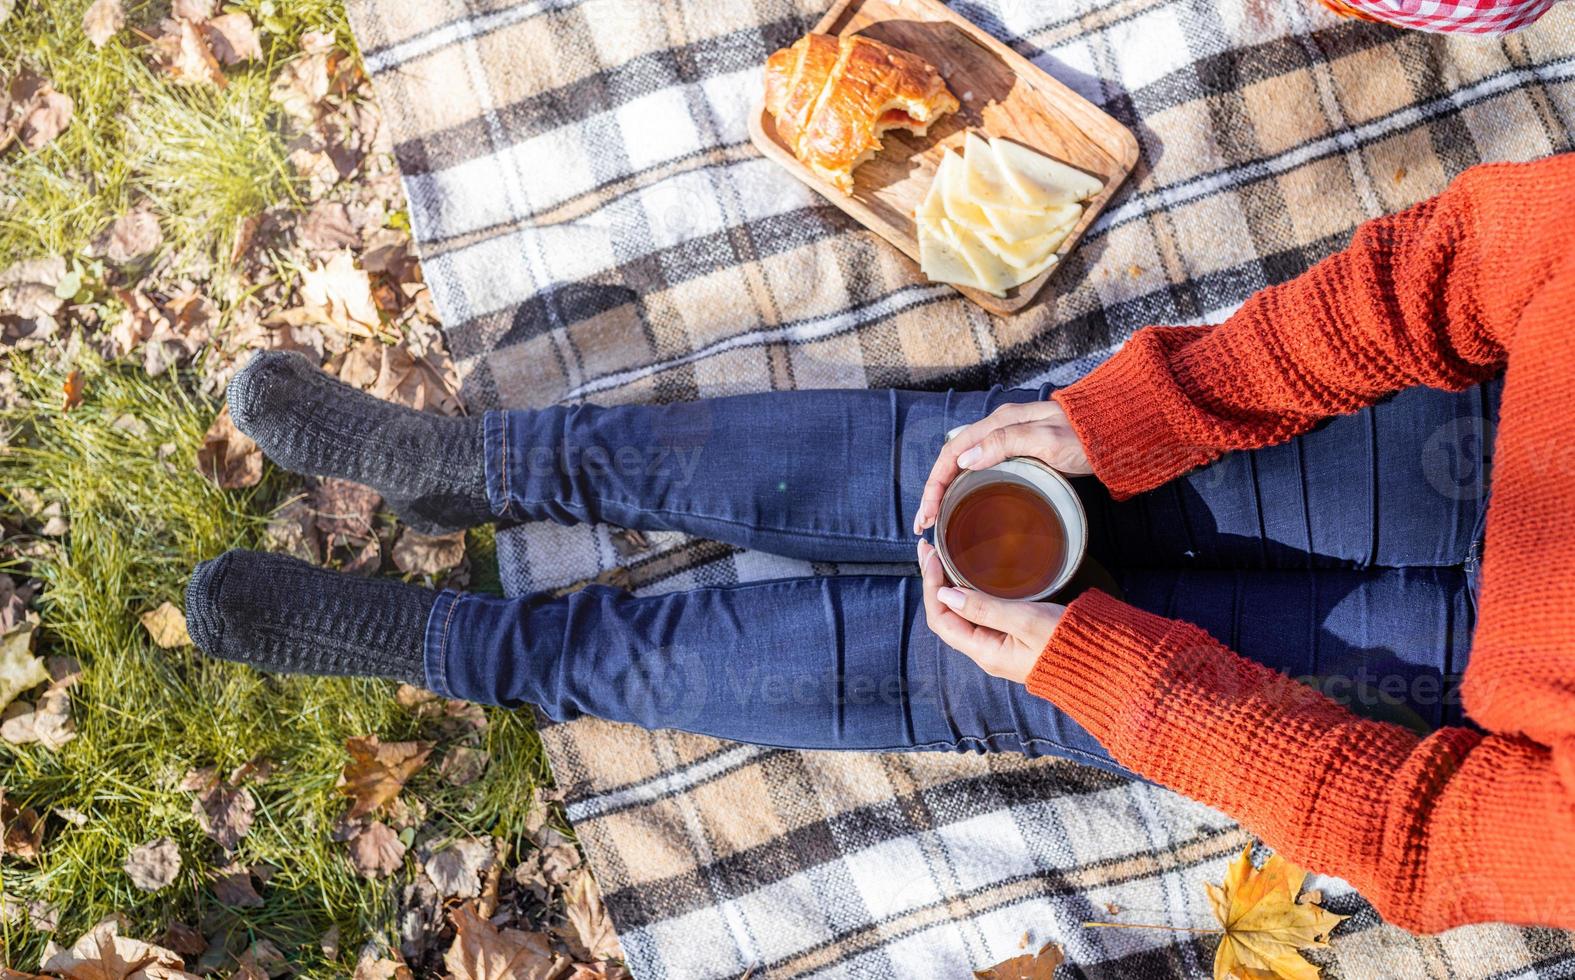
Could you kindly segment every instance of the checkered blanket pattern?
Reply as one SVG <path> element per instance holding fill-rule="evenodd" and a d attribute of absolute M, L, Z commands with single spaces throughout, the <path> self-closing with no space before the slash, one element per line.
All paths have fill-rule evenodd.
<path fill-rule="evenodd" d="M 1530 30 L 1490 41 L 1419 34 L 1337 17 L 1306 0 L 956 0 L 957 9 L 1132 127 L 1143 147 L 1140 169 L 1032 308 L 1012 319 L 992 319 L 948 289 L 925 283 L 906 260 L 757 155 L 745 134 L 761 61 L 819 18 L 822 0 L 427 0 L 351 0 L 350 15 L 395 138 L 424 263 L 473 407 L 674 400 L 766 389 L 825 386 L 958 387 L 1073 380 L 1144 323 L 1215 320 L 1260 286 L 1292 277 L 1343 243 L 1360 220 L 1413 204 L 1477 161 L 1532 158 L 1568 149 L 1575 118 L 1575 15 L 1557 7 Z M 1173 933 L 1083 928 L 1119 905 L 1122 919 L 1209 926 L 1204 887 L 1248 838 L 1223 816 L 1153 786 L 1129 784 L 1074 764 L 1000 756 L 798 753 L 585 719 L 545 729 L 546 747 L 638 978 L 815 977 L 956 977 L 1047 940 L 1066 946 L 1072 977 L 1205 977 L 1213 940 Z M 839 570 L 662 533 L 633 554 L 609 528 L 539 525 L 503 533 L 498 548 L 509 592 L 562 588 L 597 576 L 649 592 Z M 1421 939 L 1386 926 L 1341 882 L 1321 880 L 1328 906 L 1354 915 L 1320 959 L 1328 976 L 1355 978 L 1575 978 L 1575 944 L 1567 933 L 1486 925 Z"/>

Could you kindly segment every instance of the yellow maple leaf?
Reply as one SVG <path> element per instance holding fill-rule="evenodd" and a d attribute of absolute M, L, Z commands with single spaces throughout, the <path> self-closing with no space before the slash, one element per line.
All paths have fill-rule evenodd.
<path fill-rule="evenodd" d="M 1308 901 L 1296 900 L 1307 873 L 1278 855 L 1271 856 L 1260 870 L 1251 864 L 1249 843 L 1229 866 L 1222 885 L 1206 885 L 1212 908 L 1224 931 L 1214 963 L 1214 980 L 1318 980 L 1320 969 L 1303 958 L 1298 950 L 1327 946 L 1327 935 L 1348 916 L 1336 915 Z"/>

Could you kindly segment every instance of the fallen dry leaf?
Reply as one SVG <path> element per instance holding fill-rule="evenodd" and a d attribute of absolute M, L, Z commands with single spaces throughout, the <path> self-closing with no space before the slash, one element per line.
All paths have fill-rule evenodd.
<path fill-rule="evenodd" d="M 118 217 L 110 227 L 104 254 L 111 263 L 123 265 L 152 253 L 163 242 L 163 233 L 156 216 L 145 208 L 137 208 Z"/>
<path fill-rule="evenodd" d="M 80 370 L 72 370 L 67 375 L 62 384 L 63 403 L 62 407 L 64 411 L 68 411 L 79 406 L 83 401 L 85 393 L 85 380 Z"/>
<path fill-rule="evenodd" d="M 465 531 L 435 536 L 423 534 L 407 527 L 393 546 L 392 558 L 396 567 L 407 574 L 431 576 L 437 576 L 459 564 L 465 558 Z"/>
<path fill-rule="evenodd" d="M 85 13 L 82 24 L 84 32 L 96 48 L 100 48 L 117 32 L 124 26 L 125 20 L 124 10 L 121 0 L 96 0 Z"/>
<path fill-rule="evenodd" d="M 350 538 L 366 537 L 373 533 L 373 519 L 382 501 L 381 496 L 371 488 L 346 480 L 324 478 L 310 482 L 308 489 L 308 500 L 317 526 L 323 535 Z"/>
<path fill-rule="evenodd" d="M 589 870 L 582 870 L 564 890 L 565 911 L 579 944 L 592 960 L 600 961 L 624 958 L 616 932 L 604 906 L 599 886 Z"/>
<path fill-rule="evenodd" d="M 379 821 L 374 821 L 356 829 L 347 841 L 349 857 L 356 870 L 365 877 L 372 878 L 386 877 L 397 871 L 402 864 L 407 849 L 405 845 L 389 826 Z"/>
<path fill-rule="evenodd" d="M 43 660 L 31 654 L 33 624 L 23 622 L 0 637 L 0 709 L 3 709 L 21 693 L 49 681 L 50 677 Z"/>
<path fill-rule="evenodd" d="M 568 974 L 572 966 L 567 958 L 554 952 L 547 937 L 541 933 L 530 933 L 514 929 L 499 929 L 478 914 L 473 903 L 465 903 L 450 915 L 456 931 L 453 943 L 443 960 L 454 980 L 555 980 Z"/>
<path fill-rule="evenodd" d="M 70 97 L 55 90 L 49 81 L 25 69 L 13 78 L 7 90 L 8 100 L 0 105 L 6 111 L 0 119 L 0 150 L 4 150 L 13 140 L 19 140 L 26 149 L 36 151 L 54 139 L 69 125 L 74 113 L 74 102 Z"/>
<path fill-rule="evenodd" d="M 1014 957 L 982 970 L 977 970 L 972 974 L 979 980 L 1053 980 L 1056 969 L 1064 960 L 1064 953 L 1060 946 L 1054 943 L 1047 943 L 1036 952 Z"/>
<path fill-rule="evenodd" d="M 68 689 L 78 678 L 79 670 L 70 658 L 52 658 L 45 661 L 51 682 L 36 702 L 15 701 L 0 712 L 0 738 L 12 744 L 38 744 L 50 751 L 56 751 L 75 738 L 74 722 L 71 717 Z"/>
<path fill-rule="evenodd" d="M 331 251 L 359 245 L 362 238 L 351 221 L 345 203 L 334 201 L 317 201 L 301 221 L 297 230 L 297 241 L 305 248 L 312 251 Z"/>
<path fill-rule="evenodd" d="M 200 473 L 220 487 L 226 489 L 251 487 L 260 482 L 262 473 L 262 453 L 255 443 L 236 428 L 226 404 L 204 437 L 203 445 L 197 452 L 197 468 Z"/>
<path fill-rule="evenodd" d="M 263 58 L 257 30 L 250 17 L 245 12 L 232 12 L 208 19 L 201 26 L 213 54 L 222 65 L 230 66 L 245 60 Z"/>
<path fill-rule="evenodd" d="M 223 904 L 234 907 L 258 907 L 263 905 L 264 901 L 256 890 L 251 870 L 243 865 L 231 864 L 217 870 L 212 883 L 212 887 L 215 898 Z"/>
<path fill-rule="evenodd" d="M 1215 980 L 1272 980 L 1316 980 L 1321 971 L 1301 956 L 1300 949 L 1326 947 L 1329 933 L 1348 916 L 1335 915 L 1308 901 L 1296 900 L 1307 873 L 1275 853 L 1258 869 L 1251 864 L 1251 843 L 1229 864 L 1223 885 L 1206 885 L 1212 910 L 1225 930 L 1214 961 Z"/>
<path fill-rule="evenodd" d="M 43 829 L 43 821 L 34 809 L 16 807 L 0 790 L 0 855 L 8 856 L 31 862 L 37 860 L 41 852 Z"/>
<path fill-rule="evenodd" d="M 192 801 L 192 811 L 203 831 L 226 851 L 233 851 L 249 833 L 254 819 L 256 802 L 248 788 L 235 786 L 224 780 L 215 780 L 212 784 L 203 790 Z"/>
<path fill-rule="evenodd" d="M 484 774 L 490 758 L 488 752 L 483 749 L 464 746 L 457 746 L 448 750 L 439 763 L 438 770 L 440 778 L 454 786 L 470 785 L 480 779 Z"/>
<path fill-rule="evenodd" d="M 300 294 L 307 310 L 321 322 L 349 336 L 371 337 L 388 335 L 372 296 L 370 279 L 367 273 L 356 266 L 352 254 L 347 250 L 340 250 L 331 254 L 326 261 L 303 271 Z"/>
<path fill-rule="evenodd" d="M 166 33 L 154 39 L 151 45 L 159 63 L 172 80 L 180 84 L 211 84 L 222 89 L 229 84 L 208 41 L 198 22 L 177 15 L 173 21 L 165 21 Z"/>
<path fill-rule="evenodd" d="M 129 852 L 122 866 L 136 888 L 148 892 L 155 892 L 170 885 L 178 875 L 181 865 L 181 859 L 178 845 L 171 839 L 166 837 L 145 843 L 134 848 Z"/>
<path fill-rule="evenodd" d="M 192 645 L 192 641 L 187 630 L 185 618 L 180 609 L 170 602 L 166 601 L 158 607 L 142 614 L 139 621 L 158 647 L 165 649 L 170 649 Z"/>
<path fill-rule="evenodd" d="M 361 950 L 351 980 L 414 980 L 414 973 L 402 962 L 386 955 L 386 951 L 373 942 L 368 942 Z"/>
<path fill-rule="evenodd" d="M 493 849 L 487 842 L 474 839 L 461 839 L 433 855 L 425 864 L 425 871 L 442 898 L 478 898 L 481 892 L 481 877 L 491 866 L 495 857 Z"/>
<path fill-rule="evenodd" d="M 171 921 L 158 939 L 158 944 L 166 947 L 186 957 L 199 957 L 209 948 L 209 943 L 201 931 L 178 921 Z"/>
<path fill-rule="evenodd" d="M 354 819 L 368 815 L 383 808 L 398 796 L 404 784 L 425 762 L 433 748 L 432 743 L 419 741 L 383 743 L 375 736 L 347 738 L 346 745 L 350 758 L 345 765 L 338 784 L 339 791 L 354 800 L 347 817 Z"/>
<path fill-rule="evenodd" d="M 198 980 L 197 975 L 185 972 L 183 960 L 177 953 L 156 945 L 120 936 L 121 920 L 111 915 L 85 934 L 68 950 L 57 952 L 43 963 L 41 968 L 47 972 L 59 974 L 67 980 Z"/>

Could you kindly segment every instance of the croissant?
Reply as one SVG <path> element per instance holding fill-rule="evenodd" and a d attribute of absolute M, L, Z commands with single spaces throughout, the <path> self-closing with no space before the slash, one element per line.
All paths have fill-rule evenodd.
<path fill-rule="evenodd" d="M 933 66 L 917 56 L 866 37 L 811 34 L 770 55 L 765 66 L 765 106 L 775 119 L 777 132 L 797 158 L 817 174 L 849 194 L 853 189 L 852 171 L 881 148 L 881 133 L 897 127 L 923 137 L 934 120 L 960 107 Z"/>

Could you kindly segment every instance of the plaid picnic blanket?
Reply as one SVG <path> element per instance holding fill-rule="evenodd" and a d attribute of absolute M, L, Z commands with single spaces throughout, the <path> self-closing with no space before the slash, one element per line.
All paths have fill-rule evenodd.
<path fill-rule="evenodd" d="M 755 153 L 745 133 L 762 60 L 819 18 L 825 0 L 351 0 L 350 16 L 393 132 L 426 271 L 472 407 L 677 400 L 765 389 L 826 386 L 964 387 L 1075 379 L 1144 323 L 1216 320 L 1261 286 L 1294 276 L 1342 244 L 1358 222 L 1426 198 L 1477 161 L 1533 158 L 1569 149 L 1575 110 L 1575 10 L 1557 9 L 1528 31 L 1500 40 L 1449 39 L 1338 19 L 1305 0 L 956 0 L 956 8 L 1127 124 L 1143 145 L 1140 168 L 1035 305 L 1011 319 L 990 318 L 948 288 L 925 283 L 907 261 Z M 546 728 L 546 747 L 637 977 L 956 977 L 1052 939 L 1065 945 L 1074 977 L 1195 977 L 1209 974 L 1212 937 L 1082 927 L 1099 918 L 1210 926 L 1203 882 L 1217 879 L 1247 835 L 1222 815 L 1149 785 L 1132 785 L 1075 764 L 1000 756 L 804 754 L 585 720 Z M 649 592 L 838 570 L 661 533 L 634 547 L 607 527 L 536 525 L 505 532 L 498 543 L 506 588 L 514 594 L 600 577 Z M 1575 977 L 1575 946 L 1569 933 L 1486 925 L 1421 939 L 1384 925 L 1345 884 L 1321 880 L 1327 906 L 1355 915 L 1320 959 L 1330 977 Z"/>

